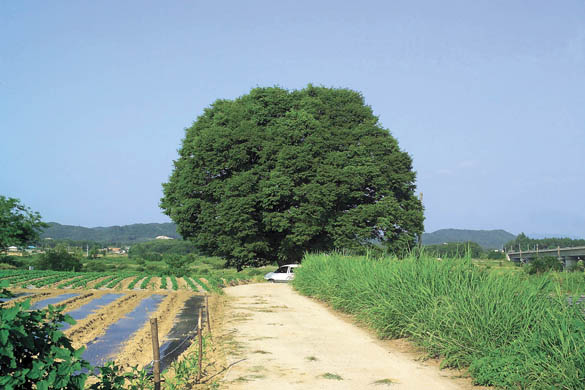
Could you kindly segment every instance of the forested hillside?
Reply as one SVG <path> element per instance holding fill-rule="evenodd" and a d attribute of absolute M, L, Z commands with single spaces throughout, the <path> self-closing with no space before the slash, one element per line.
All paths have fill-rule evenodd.
<path fill-rule="evenodd" d="M 516 236 L 504 230 L 476 230 L 454 229 L 443 229 L 430 233 L 424 233 L 422 236 L 422 244 L 427 245 L 440 244 L 452 242 L 475 242 L 485 249 L 501 249 L 505 243 L 515 239 Z"/>
<path fill-rule="evenodd" d="M 153 239 L 158 236 L 167 236 L 173 238 L 181 238 L 176 231 L 176 227 L 174 223 L 160 223 L 138 224 L 119 226 L 89 228 L 80 226 L 62 225 L 58 223 L 52 222 L 48 226 L 41 234 L 41 239 L 50 238 L 56 240 L 90 241 L 106 243 L 113 242 L 120 242 L 128 244 L 146 241 Z"/>

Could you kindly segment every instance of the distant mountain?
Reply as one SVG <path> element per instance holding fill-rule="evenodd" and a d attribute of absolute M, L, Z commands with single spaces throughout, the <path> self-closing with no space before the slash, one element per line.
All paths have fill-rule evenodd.
<path fill-rule="evenodd" d="M 503 230 L 475 230 L 453 229 L 443 229 L 430 233 L 423 233 L 422 238 L 422 244 L 427 245 L 440 244 L 448 242 L 461 242 L 472 241 L 477 243 L 485 249 L 501 249 L 505 243 L 515 239 L 515 235 Z"/>
<path fill-rule="evenodd" d="M 100 227 L 90 228 L 78 226 L 64 225 L 54 222 L 50 222 L 48 227 L 41 234 L 41 239 L 50 238 L 56 240 L 89 241 L 93 241 L 103 243 L 111 243 L 115 242 L 128 244 L 151 240 L 158 236 L 166 236 L 174 238 L 181 238 L 177 232 L 175 223 L 161 223 L 135 224 L 120 226 Z"/>

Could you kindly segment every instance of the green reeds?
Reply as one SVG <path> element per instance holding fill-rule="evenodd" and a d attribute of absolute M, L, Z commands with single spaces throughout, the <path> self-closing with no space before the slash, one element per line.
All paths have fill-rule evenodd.
<path fill-rule="evenodd" d="M 442 357 L 442 366 L 467 367 L 477 383 L 509 389 L 582 389 L 585 378 L 585 320 L 582 307 L 568 305 L 566 293 L 557 278 L 547 274 L 535 277 L 515 274 L 500 275 L 474 266 L 469 259 L 445 259 L 440 261 L 424 255 L 398 260 L 385 258 L 380 259 L 334 254 L 306 255 L 302 267 L 295 271 L 294 285 L 300 292 L 329 302 L 334 308 L 354 315 L 359 321 L 376 330 L 381 338 L 407 337 L 425 348 L 431 356 Z"/>

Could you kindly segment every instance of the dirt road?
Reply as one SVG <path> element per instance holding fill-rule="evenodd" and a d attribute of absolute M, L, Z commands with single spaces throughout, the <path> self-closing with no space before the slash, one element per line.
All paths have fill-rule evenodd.
<path fill-rule="evenodd" d="M 226 288 L 226 292 L 230 298 L 230 305 L 227 309 L 225 331 L 233 335 L 232 351 L 228 357 L 228 363 L 238 362 L 231 367 L 224 379 L 222 388 L 233 390 L 238 389 L 368 389 L 372 388 L 452 390 L 470 389 L 471 385 L 464 379 L 452 380 L 453 373 L 439 370 L 435 364 L 414 360 L 413 355 L 398 350 L 379 340 L 341 316 L 334 313 L 324 305 L 295 292 L 289 284 L 252 284 Z"/>

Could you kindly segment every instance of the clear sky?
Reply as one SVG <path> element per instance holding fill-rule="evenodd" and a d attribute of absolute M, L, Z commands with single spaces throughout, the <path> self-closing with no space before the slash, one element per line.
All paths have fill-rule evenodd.
<path fill-rule="evenodd" d="M 0 194 L 19 198 L 47 220 L 90 227 L 168 221 L 158 207 L 162 184 L 170 175 L 184 131 L 214 99 L 239 97 L 258 85 L 299 89 L 310 83 L 332 87 L 346 87 L 360 91 L 375 113 L 414 160 L 418 189 L 424 194 L 426 232 L 442 228 L 505 229 L 513 233 L 549 233 L 585 237 L 585 2 L 581 0 L 389 1 L 188 1 L 3 1 L 0 10 Z"/>

